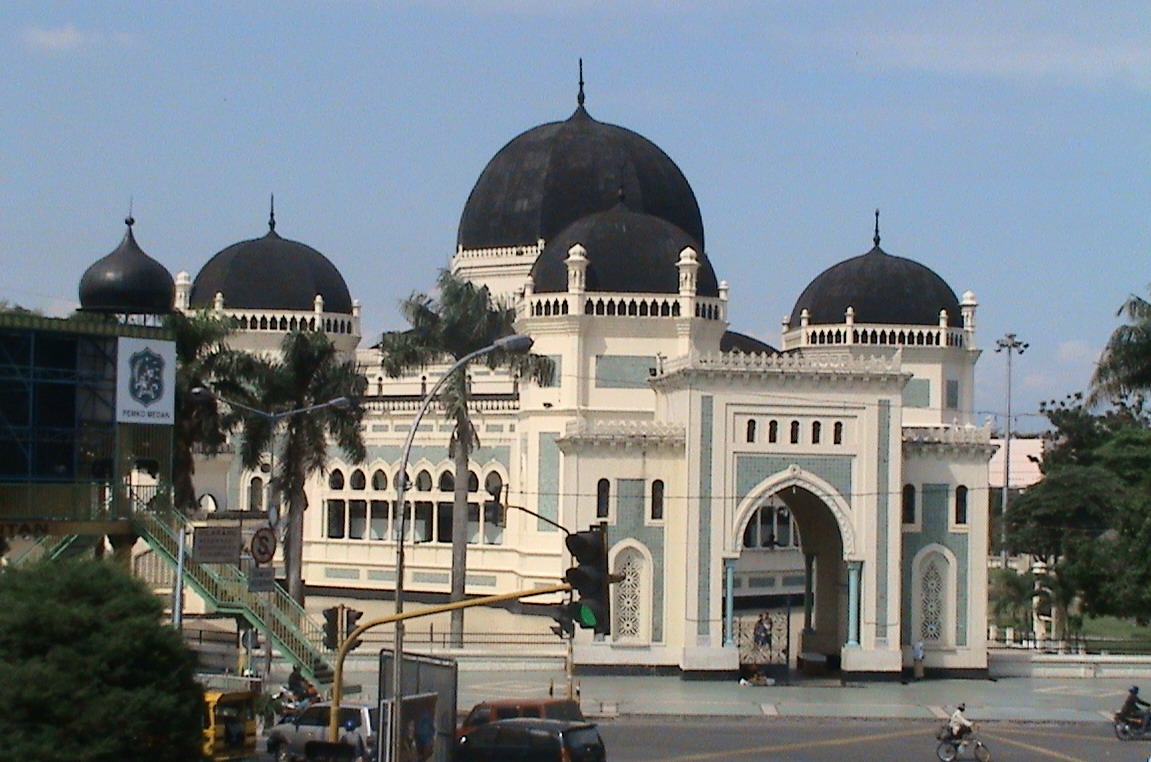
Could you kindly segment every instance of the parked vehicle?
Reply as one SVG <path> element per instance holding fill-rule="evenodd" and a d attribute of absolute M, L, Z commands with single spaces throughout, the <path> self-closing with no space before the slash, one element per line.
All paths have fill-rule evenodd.
<path fill-rule="evenodd" d="M 459 737 L 454 754 L 454 762 L 606 762 L 606 749 L 595 724 L 580 721 L 576 722 L 550 719 L 516 718 L 487 723 Z"/>
<path fill-rule="evenodd" d="M 204 757 L 212 762 L 228 762 L 255 759 L 258 739 L 255 707 L 259 695 L 251 691 L 233 691 L 207 690 L 204 695 L 203 750 Z"/>
<path fill-rule="evenodd" d="M 331 713 L 330 704 L 325 702 L 308 706 L 294 718 L 276 725 L 269 732 L 267 740 L 267 751 L 278 762 L 297 762 L 305 759 L 305 745 L 311 741 L 327 741 L 328 722 Z M 338 727 L 347 728 L 350 722 L 352 730 L 362 736 L 369 759 L 374 759 L 379 736 L 379 713 L 377 708 L 364 705 L 341 705 L 339 710 Z"/>
<path fill-rule="evenodd" d="M 474 729 L 491 722 L 519 717 L 553 719 L 583 722 L 585 718 L 577 701 L 546 696 L 545 698 L 523 698 L 490 700 L 476 704 L 462 722 L 457 732 L 457 738 Z"/>

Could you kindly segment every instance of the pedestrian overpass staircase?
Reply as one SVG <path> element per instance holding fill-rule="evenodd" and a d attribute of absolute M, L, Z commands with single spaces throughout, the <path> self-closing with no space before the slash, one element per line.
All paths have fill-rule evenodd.
<path fill-rule="evenodd" d="M 250 592 L 248 578 L 236 565 L 199 563 L 185 552 L 184 565 L 184 583 L 192 587 L 214 610 L 243 618 L 267 640 L 317 682 L 330 682 L 318 678 L 317 673 L 330 676 L 332 668 L 330 652 L 322 646 L 323 627 L 310 619 L 303 608 L 278 585 L 270 592 Z M 160 558 L 174 569 L 178 569 L 180 535 L 190 529 L 191 523 L 184 515 L 174 509 L 158 510 L 138 510 L 134 517 L 134 523 L 140 535 Z"/>

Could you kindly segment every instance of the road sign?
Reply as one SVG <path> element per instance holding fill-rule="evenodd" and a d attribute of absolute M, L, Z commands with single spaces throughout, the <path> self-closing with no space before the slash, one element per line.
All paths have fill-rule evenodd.
<path fill-rule="evenodd" d="M 256 567 L 249 570 L 248 577 L 248 588 L 249 592 L 272 592 L 275 588 L 275 568 L 270 566 L 264 567 Z"/>
<path fill-rule="evenodd" d="M 237 524 L 232 526 L 195 526 L 193 532 L 193 556 L 199 563 L 223 563 L 238 564 L 242 542 L 240 528 Z"/>
<path fill-rule="evenodd" d="M 250 551 L 253 559 L 256 563 L 261 564 L 268 563 L 273 559 L 276 549 L 277 544 L 275 531 L 270 527 L 260 527 L 253 535 L 250 544 Z"/>

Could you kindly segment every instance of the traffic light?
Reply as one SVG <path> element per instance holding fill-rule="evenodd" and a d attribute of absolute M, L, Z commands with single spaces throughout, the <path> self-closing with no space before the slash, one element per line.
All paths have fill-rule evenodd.
<path fill-rule="evenodd" d="M 575 626 L 573 614 L 573 608 L 579 606 L 580 604 L 568 601 L 555 607 L 552 617 L 557 623 L 549 629 L 560 638 L 567 639 L 574 637 L 574 632 Z"/>
<path fill-rule="evenodd" d="M 609 635 L 611 631 L 610 614 L 610 587 L 611 579 L 608 573 L 608 565 L 606 529 L 602 526 L 593 526 L 587 530 L 569 534 L 565 541 L 576 565 L 566 571 L 564 578 L 579 595 L 568 607 L 573 620 L 583 629 L 592 629 L 596 634 Z"/>
<path fill-rule="evenodd" d="M 342 636 L 340 624 L 341 615 L 341 606 L 329 607 L 322 612 L 325 619 L 323 633 L 323 643 L 324 647 L 333 650 L 337 650 Z"/>
<path fill-rule="evenodd" d="M 350 638 L 351 634 L 357 627 L 357 622 L 363 617 L 363 612 L 349 608 L 344 609 L 344 639 Z M 346 650 L 349 651 L 354 649 L 363 643 L 362 638 L 357 638 L 348 644 Z"/>

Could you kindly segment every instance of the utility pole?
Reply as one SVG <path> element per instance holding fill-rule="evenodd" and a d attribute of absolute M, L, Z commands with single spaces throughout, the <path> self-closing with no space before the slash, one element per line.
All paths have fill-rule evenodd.
<path fill-rule="evenodd" d="M 1001 497 L 1000 539 L 1001 547 L 1001 567 L 1007 569 L 1007 514 L 1010 483 L 1010 460 L 1012 431 L 1012 353 L 1022 354 L 1030 345 L 1018 340 L 1015 333 L 1009 333 L 996 341 L 996 352 L 1006 351 L 1006 391 L 1007 405 L 1004 435 L 1003 483 Z"/>

